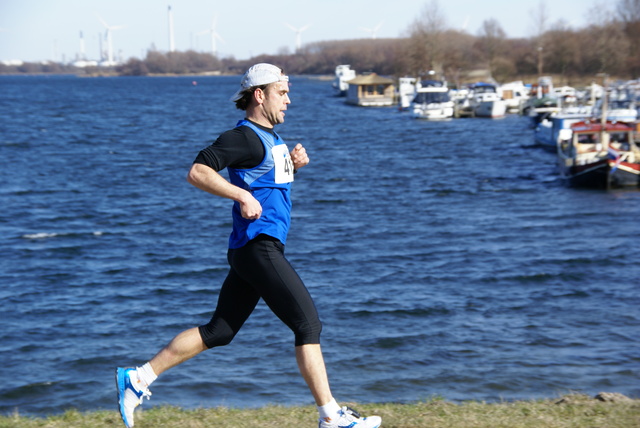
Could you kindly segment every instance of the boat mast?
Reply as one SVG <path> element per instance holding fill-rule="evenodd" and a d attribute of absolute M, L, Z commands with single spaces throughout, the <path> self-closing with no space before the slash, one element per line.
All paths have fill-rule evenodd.
<path fill-rule="evenodd" d="M 605 73 L 602 74 L 603 78 L 603 99 L 602 108 L 601 121 L 603 132 L 606 124 L 607 119 L 608 99 L 607 93 L 608 85 L 608 75 Z"/>
<path fill-rule="evenodd" d="M 608 75 L 605 73 L 603 73 L 603 97 L 601 117 L 601 124 L 600 141 L 605 158 L 606 159 L 608 155 L 608 148 L 609 140 L 608 136 L 606 132 L 607 118 L 608 100 Z M 612 181 L 611 173 L 607 167 L 607 175 L 606 188 L 608 191 L 611 187 Z"/>

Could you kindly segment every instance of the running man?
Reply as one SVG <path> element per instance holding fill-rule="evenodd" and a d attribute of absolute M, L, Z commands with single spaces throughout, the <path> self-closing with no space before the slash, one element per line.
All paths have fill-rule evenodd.
<path fill-rule="evenodd" d="M 274 130 L 274 126 L 284 122 L 285 112 L 290 103 L 288 78 L 279 67 L 262 63 L 253 66 L 243 75 L 239 89 L 231 99 L 238 109 L 246 111 L 245 119 L 240 121 L 235 128 L 225 132 L 210 146 L 200 152 L 188 174 L 187 181 L 205 192 L 234 201 L 232 212 L 233 225 L 227 257 L 230 269 L 220 291 L 217 306 L 211 319 L 207 324 L 181 332 L 146 364 L 135 368 L 116 368 L 116 379 L 120 412 L 126 427 L 134 427 L 134 409 L 151 395 L 148 387 L 162 373 L 208 349 L 229 344 L 251 314 L 260 299 L 293 331 L 295 340 L 295 355 L 299 369 L 318 407 L 320 428 L 378 428 L 382 422 L 379 416 L 362 417 L 351 409 L 338 405 L 331 392 L 320 345 L 321 324 L 313 300 L 301 279 L 285 257 L 284 252 L 291 216 L 290 190 L 296 172 L 310 162 L 305 148 L 299 143 L 290 152 L 283 140 Z M 224 179 L 218 172 L 226 167 L 230 180 Z"/>

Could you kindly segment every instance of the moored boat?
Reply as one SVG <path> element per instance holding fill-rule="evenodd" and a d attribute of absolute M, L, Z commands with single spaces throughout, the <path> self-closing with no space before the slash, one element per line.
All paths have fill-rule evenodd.
<path fill-rule="evenodd" d="M 640 148 L 634 140 L 634 128 L 628 124 L 608 121 L 606 123 L 582 121 L 571 126 L 572 135 L 571 139 L 560 143 L 557 148 L 558 167 L 562 176 L 571 186 L 605 189 L 627 187 L 637 187 L 640 183 Z"/>
<path fill-rule="evenodd" d="M 560 112 L 556 113 L 551 112 L 543 116 L 537 125 L 534 130 L 534 139 L 536 144 L 547 150 L 554 152 L 557 150 L 557 145 L 562 141 L 570 140 L 572 135 L 571 126 L 576 123 L 591 118 L 591 108 L 587 106 L 581 107 L 572 107 L 564 109 Z"/>
<path fill-rule="evenodd" d="M 400 77 L 398 80 L 398 87 L 397 91 L 398 103 L 398 107 L 400 111 L 408 110 L 411 106 L 412 101 L 415 97 L 417 90 L 418 83 L 417 78 L 411 77 Z"/>
<path fill-rule="evenodd" d="M 449 95 L 446 82 L 435 80 L 423 80 L 419 85 L 415 96 L 411 104 L 411 113 L 414 118 L 436 120 L 449 119 L 453 117 L 454 113 L 454 104 Z"/>
<path fill-rule="evenodd" d="M 530 118 L 530 128 L 536 128 L 543 118 L 554 113 L 558 113 L 561 109 L 557 98 L 554 93 L 552 78 L 547 76 L 543 76 L 538 78 L 538 83 L 534 85 L 531 90 L 530 97 L 525 103 L 522 109 L 522 113 Z"/>
<path fill-rule="evenodd" d="M 613 99 L 608 101 L 606 109 L 606 116 L 608 120 L 629 123 L 634 123 L 638 118 L 638 112 L 636 108 L 635 101 L 631 99 Z M 603 101 L 601 100 L 594 106 L 594 116 L 599 117 L 602 115 Z"/>
<path fill-rule="evenodd" d="M 347 82 L 355 78 L 356 76 L 356 71 L 351 69 L 350 65 L 336 65 L 335 74 L 335 78 L 333 84 L 334 92 L 336 96 L 346 96 L 348 91 L 349 86 Z"/>
<path fill-rule="evenodd" d="M 472 117 L 474 114 L 471 104 L 472 91 L 467 87 L 456 89 L 452 89 L 449 93 L 454 103 L 454 117 L 458 118 L 463 117 Z"/>
<path fill-rule="evenodd" d="M 394 81 L 374 73 L 368 73 L 370 74 L 360 75 L 346 82 L 349 86 L 346 97 L 346 103 L 358 106 L 371 107 L 392 106 L 395 102 L 395 94 Z"/>
<path fill-rule="evenodd" d="M 522 109 L 524 105 L 529 98 L 529 90 L 522 81 L 516 81 L 501 85 L 500 90 L 502 94 L 502 98 L 505 101 L 507 112 L 512 113 L 519 113 Z"/>
<path fill-rule="evenodd" d="M 498 92 L 498 88 L 496 85 L 488 83 L 475 83 L 472 88 L 473 94 L 470 103 L 475 117 L 501 118 L 505 116 L 506 112 L 506 104 Z"/>

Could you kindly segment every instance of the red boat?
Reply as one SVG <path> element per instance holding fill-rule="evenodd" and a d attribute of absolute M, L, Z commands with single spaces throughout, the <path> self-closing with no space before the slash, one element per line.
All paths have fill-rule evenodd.
<path fill-rule="evenodd" d="M 558 165 L 562 176 L 573 186 L 604 189 L 628 187 L 638 187 L 640 183 L 640 148 L 634 138 L 634 128 L 629 124 L 618 122 L 596 122 L 582 121 L 571 126 L 572 135 L 571 139 L 562 141 L 557 145 Z"/>

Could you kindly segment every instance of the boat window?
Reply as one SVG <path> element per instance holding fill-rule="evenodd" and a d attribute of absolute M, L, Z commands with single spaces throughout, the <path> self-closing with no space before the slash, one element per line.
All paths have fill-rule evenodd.
<path fill-rule="evenodd" d="M 437 103 L 441 103 L 450 101 L 450 98 L 447 92 L 419 92 L 415 97 L 413 101 L 415 103 L 422 104 Z"/>
<path fill-rule="evenodd" d="M 611 147 L 617 150 L 622 150 L 626 151 L 630 150 L 629 137 L 629 133 L 620 132 L 622 133 L 611 133 L 610 136 L 610 143 L 609 143 Z"/>
<path fill-rule="evenodd" d="M 444 87 L 444 82 L 435 80 L 423 80 L 422 82 L 421 80 L 421 85 L 423 88 L 428 87 L 436 87 L 434 88 Z"/>
<path fill-rule="evenodd" d="M 626 141 L 628 137 L 628 133 L 621 132 L 619 133 L 611 133 L 610 136 L 611 141 L 620 141 L 618 142 Z"/>
<path fill-rule="evenodd" d="M 364 88 L 365 93 L 370 96 L 379 95 L 384 95 L 385 85 L 381 84 L 377 85 L 366 85 Z"/>
<path fill-rule="evenodd" d="M 628 101 L 618 100 L 614 100 L 609 102 L 609 108 L 612 109 L 625 109 L 629 108 L 629 103 Z"/>
<path fill-rule="evenodd" d="M 581 144 L 597 144 L 599 141 L 599 135 L 597 134 L 580 134 L 578 137 L 578 143 Z"/>
<path fill-rule="evenodd" d="M 475 86 L 474 88 L 474 92 L 477 93 L 494 93 L 497 91 L 496 90 L 493 86 L 485 85 L 481 85 L 479 86 Z"/>

